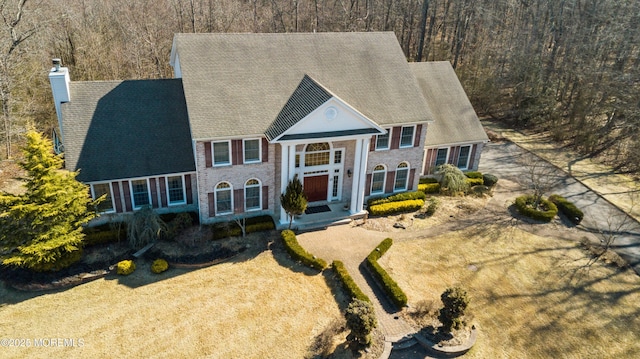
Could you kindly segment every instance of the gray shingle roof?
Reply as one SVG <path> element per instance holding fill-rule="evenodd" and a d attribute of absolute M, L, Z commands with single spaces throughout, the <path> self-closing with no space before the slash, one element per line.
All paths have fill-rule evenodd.
<path fill-rule="evenodd" d="M 305 74 L 303 78 L 276 118 L 267 129 L 264 133 L 269 141 L 276 138 L 331 98 L 331 94 L 319 84 Z"/>
<path fill-rule="evenodd" d="M 366 33 L 297 33 L 275 34 L 176 34 L 174 38 L 174 54 L 178 55 L 193 137 L 198 140 L 214 138 L 264 134 L 281 111 L 305 74 L 309 76 L 367 117 L 382 126 L 430 121 L 433 117 L 413 75 L 393 32 L 370 32 Z"/>
<path fill-rule="evenodd" d="M 435 117 L 435 123 L 428 125 L 425 143 L 426 147 L 439 145 L 488 141 L 486 134 L 454 70 L 448 61 L 432 62 L 409 63 L 410 68 L 416 77 L 422 93 L 426 99 Z"/>
<path fill-rule="evenodd" d="M 183 88 L 181 79 L 162 80 L 111 81 L 99 82 L 70 82 L 71 102 L 62 105 L 66 168 L 73 170 L 80 169 L 79 180 L 86 182 L 157 175 L 172 173 L 194 171 L 195 167 Z"/>

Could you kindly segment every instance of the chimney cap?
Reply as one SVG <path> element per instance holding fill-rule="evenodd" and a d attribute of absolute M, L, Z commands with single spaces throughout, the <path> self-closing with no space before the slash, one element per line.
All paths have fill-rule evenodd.
<path fill-rule="evenodd" d="M 61 59 L 59 58 L 53 58 L 52 61 L 53 65 L 55 69 L 54 71 L 56 72 L 60 70 L 61 63 Z"/>

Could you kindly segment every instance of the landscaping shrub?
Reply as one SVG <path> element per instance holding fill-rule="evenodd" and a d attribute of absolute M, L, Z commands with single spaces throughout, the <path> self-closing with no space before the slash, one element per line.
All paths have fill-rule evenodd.
<path fill-rule="evenodd" d="M 491 187 L 495 186 L 498 181 L 498 179 L 495 175 L 489 174 L 484 174 L 483 177 L 483 181 L 485 186 Z"/>
<path fill-rule="evenodd" d="M 343 263 L 343 262 L 335 260 L 332 264 L 334 270 L 341 282 L 344 288 L 352 299 L 356 299 L 368 302 L 371 302 L 369 298 L 365 295 L 355 282 L 348 272 Z"/>
<path fill-rule="evenodd" d="M 352 341 L 356 341 L 361 344 L 368 346 L 371 344 L 371 338 L 370 334 L 377 325 L 377 320 L 375 315 L 375 311 L 372 304 L 370 302 L 354 299 L 349 305 L 345 313 L 345 317 L 347 326 L 352 332 L 347 336 L 347 340 Z"/>
<path fill-rule="evenodd" d="M 120 275 L 128 275 L 134 272 L 136 268 L 136 267 L 135 263 L 131 260 L 124 260 L 117 263 L 117 274 Z"/>
<path fill-rule="evenodd" d="M 281 234 L 286 250 L 289 254 L 294 260 L 299 261 L 308 266 L 316 269 L 323 270 L 327 267 L 327 263 L 321 258 L 317 258 L 305 250 L 298 242 L 294 232 L 290 230 L 283 230 Z"/>
<path fill-rule="evenodd" d="M 543 210 L 533 209 L 534 199 L 534 195 L 525 195 L 516 198 L 515 202 L 516 208 L 521 214 L 530 218 L 545 222 L 550 222 L 557 214 L 558 210 L 555 204 L 548 200 L 542 199 L 540 205 Z"/>
<path fill-rule="evenodd" d="M 163 259 L 157 259 L 152 263 L 151 270 L 152 272 L 158 274 L 163 272 L 167 270 L 169 266 L 167 261 Z"/>
<path fill-rule="evenodd" d="M 563 197 L 556 194 L 554 194 L 549 197 L 549 200 L 557 206 L 558 210 L 562 212 L 566 216 L 576 225 L 580 223 L 584 217 L 584 213 L 571 202 L 567 200 Z"/>
<path fill-rule="evenodd" d="M 449 164 L 445 164 L 438 167 L 438 171 L 442 174 L 442 178 L 440 182 L 441 188 L 441 192 L 450 195 L 454 195 L 460 193 L 465 193 L 468 189 L 470 185 L 466 182 L 467 178 L 461 170 L 455 166 Z"/>
<path fill-rule="evenodd" d="M 90 231 L 85 235 L 84 244 L 85 246 L 89 246 L 101 244 L 114 243 L 118 242 L 122 239 L 126 239 L 126 230 L 123 225 L 120 230 L 110 230 L 94 231 Z"/>
<path fill-rule="evenodd" d="M 82 259 L 83 251 L 81 247 L 79 249 L 62 254 L 59 258 L 54 261 L 48 262 L 43 262 L 33 265 L 30 269 L 36 272 L 54 272 L 59 271 L 72 265 Z"/>
<path fill-rule="evenodd" d="M 167 229 L 163 236 L 165 238 L 171 239 L 177 236 L 181 232 L 186 229 L 192 226 L 194 222 L 192 216 L 188 213 L 179 213 L 174 216 L 171 220 L 167 222 Z"/>
<path fill-rule="evenodd" d="M 440 203 L 439 200 L 433 197 L 428 200 L 428 205 L 426 210 L 425 213 L 428 216 L 432 216 L 436 211 L 439 206 Z"/>
<path fill-rule="evenodd" d="M 393 195 L 386 197 L 380 197 L 370 198 L 367 202 L 367 206 L 372 206 L 387 203 L 398 202 L 402 201 L 420 199 L 424 200 L 426 197 L 425 193 L 420 191 L 416 191 L 414 192 L 405 192 Z"/>
<path fill-rule="evenodd" d="M 418 187 L 418 191 L 420 191 L 426 194 L 436 193 L 440 192 L 440 184 L 438 183 L 428 183 L 424 184 L 419 184 Z"/>
<path fill-rule="evenodd" d="M 467 178 L 466 181 L 469 186 L 470 187 L 471 187 L 484 184 L 483 178 Z"/>
<path fill-rule="evenodd" d="M 470 172 L 466 172 L 465 175 L 466 177 L 474 179 L 481 179 L 483 178 L 483 174 L 481 172 L 475 171 L 468 171 Z"/>
<path fill-rule="evenodd" d="M 393 242 L 391 238 L 387 238 L 380 243 L 378 247 L 369 254 L 366 261 L 368 267 L 372 272 L 373 276 L 379 281 L 386 293 L 399 308 L 405 307 L 407 303 L 407 299 L 406 295 L 398 285 L 377 262 L 377 261 L 391 246 Z"/>
<path fill-rule="evenodd" d="M 438 183 L 438 181 L 436 178 L 430 177 L 423 177 L 425 178 L 420 178 L 419 183 L 420 184 L 429 184 Z"/>
<path fill-rule="evenodd" d="M 416 199 L 414 200 L 408 200 L 399 202 L 395 202 L 385 203 L 368 207 L 368 210 L 371 215 L 377 216 L 381 216 L 394 214 L 404 212 L 410 212 L 415 211 L 421 209 L 424 204 L 424 199 Z"/>
<path fill-rule="evenodd" d="M 470 301 L 466 291 L 459 287 L 454 287 L 452 288 L 448 288 L 442 293 L 441 297 L 444 307 L 440 310 L 438 318 L 442 324 L 441 330 L 445 333 L 450 333 L 452 329 L 461 329 L 465 323 L 461 319 L 464 315 L 464 313 Z"/>
<path fill-rule="evenodd" d="M 268 215 L 263 215 L 254 217 L 246 218 L 245 223 L 245 229 L 247 234 L 250 233 L 268 230 L 275 229 L 275 225 L 272 217 Z M 230 237 L 242 236 L 242 231 L 238 224 L 234 221 L 229 222 L 219 223 L 213 225 L 213 239 L 215 240 Z"/>

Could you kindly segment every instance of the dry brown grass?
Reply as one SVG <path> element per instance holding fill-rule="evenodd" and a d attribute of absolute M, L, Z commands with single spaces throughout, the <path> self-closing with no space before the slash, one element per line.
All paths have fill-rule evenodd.
<path fill-rule="evenodd" d="M 121 357 L 212 358 L 302 358 L 317 336 L 341 313 L 331 291 L 322 275 L 286 268 L 294 264 L 269 251 L 261 251 L 253 246 L 236 260 L 211 267 L 192 271 L 173 269 L 159 275 L 151 274 L 149 262 L 137 261 L 138 269 L 129 277 L 110 277 L 55 293 L 39 294 L 21 293 L 0 286 L 0 333 L 2 338 L 82 338 L 85 346 L 78 348 L 1 348 L 0 357 L 19 358 L 41 358 L 58 357 L 81 358 Z M 278 262 L 284 260 L 285 267 Z"/>
<path fill-rule="evenodd" d="M 585 253 L 575 242 L 537 236 L 514 228 L 504 229 L 497 227 L 483 235 L 476 229 L 454 232 L 432 238 L 396 242 L 380 261 L 406 292 L 411 304 L 423 300 L 439 300 L 440 295 L 448 286 L 461 285 L 469 291 L 471 298 L 470 310 L 475 317 L 474 322 L 481 330 L 477 345 L 464 357 L 477 358 L 623 358 L 640 357 L 640 278 L 631 271 L 621 272 L 600 262 L 593 264 L 587 274 L 582 267 L 588 261 Z"/>

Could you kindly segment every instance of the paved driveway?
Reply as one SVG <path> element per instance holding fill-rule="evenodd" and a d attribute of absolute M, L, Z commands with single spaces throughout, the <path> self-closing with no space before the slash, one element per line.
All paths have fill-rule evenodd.
<path fill-rule="evenodd" d="M 559 194 L 576 204 L 585 213 L 585 217 L 578 229 L 593 233 L 606 232 L 612 232 L 616 237 L 613 248 L 617 253 L 627 260 L 636 272 L 640 274 L 640 224 L 599 195 L 558 168 L 554 167 L 550 173 L 556 183 L 551 192 Z M 512 142 L 502 142 L 500 143 L 490 143 L 483 149 L 479 170 L 483 173 L 492 173 L 499 177 L 522 183 L 526 187 L 527 169 L 527 163 L 532 162 L 527 158 L 532 155 Z"/>

